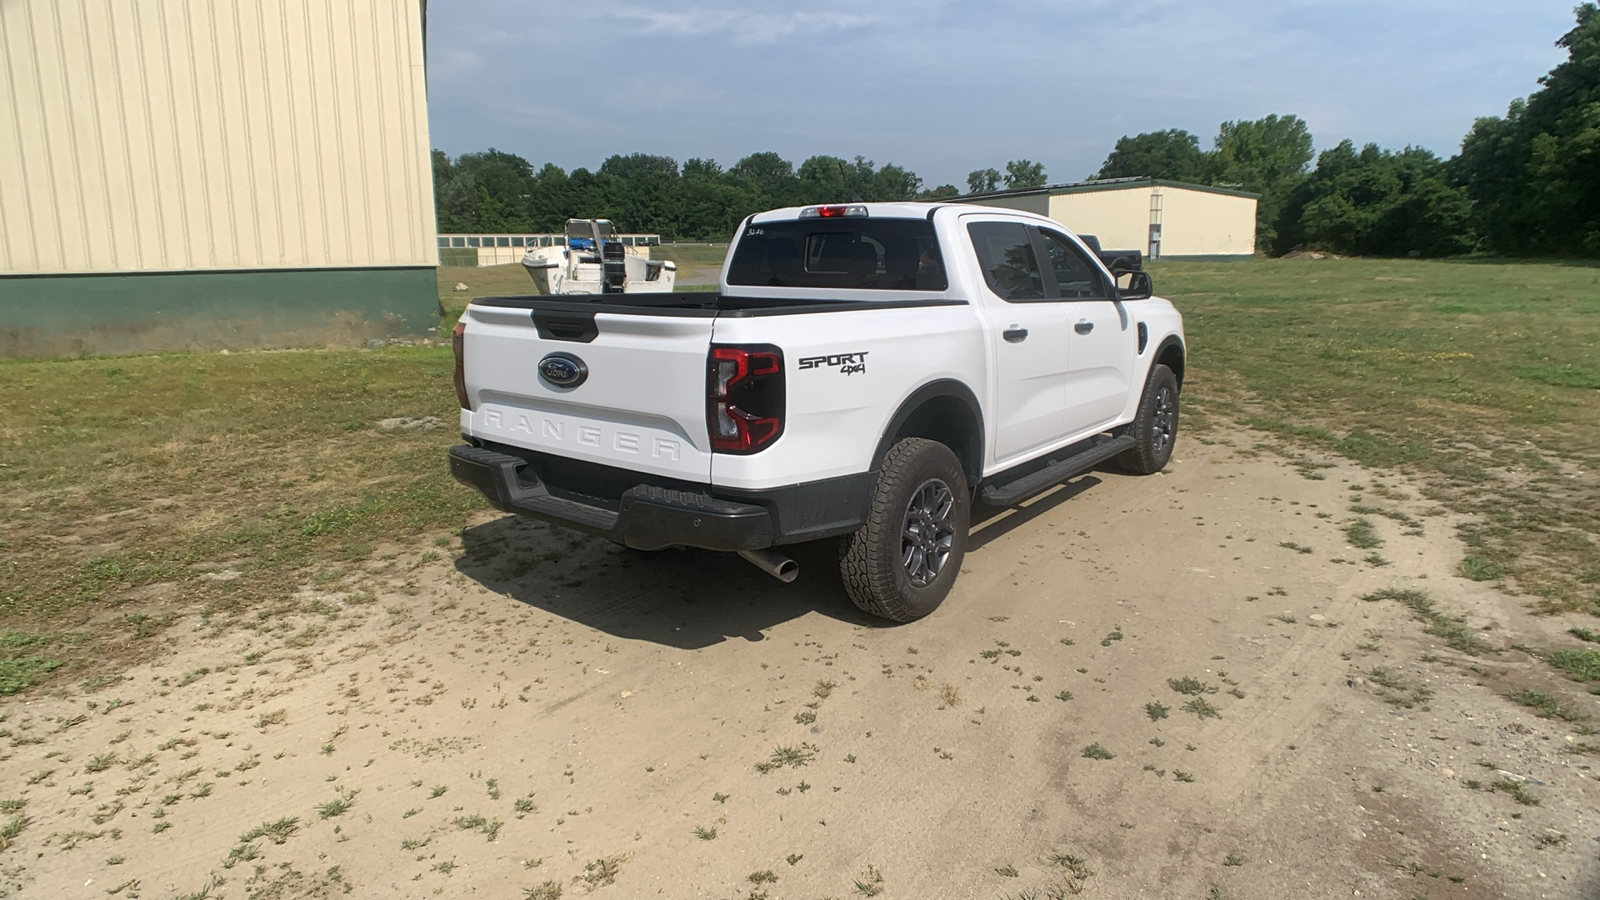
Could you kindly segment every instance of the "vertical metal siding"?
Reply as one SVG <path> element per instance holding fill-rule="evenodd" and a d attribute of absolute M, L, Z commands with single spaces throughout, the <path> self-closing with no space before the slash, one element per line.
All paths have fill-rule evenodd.
<path fill-rule="evenodd" d="M 0 274 L 327 267 L 430 266 L 437 262 L 418 0 L 2 0 L 0 9 Z"/>

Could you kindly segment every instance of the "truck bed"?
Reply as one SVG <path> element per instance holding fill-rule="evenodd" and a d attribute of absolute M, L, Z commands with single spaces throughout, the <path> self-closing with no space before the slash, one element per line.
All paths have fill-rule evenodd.
<path fill-rule="evenodd" d="M 475 298 L 470 303 L 482 306 L 525 309 L 561 314 L 591 315 L 600 312 L 634 315 L 733 317 L 785 315 L 961 305 L 968 304 L 964 299 L 929 298 L 894 300 L 858 300 L 755 298 L 709 292 L 624 293 L 564 296 L 560 298 L 537 295 L 490 296 Z"/>

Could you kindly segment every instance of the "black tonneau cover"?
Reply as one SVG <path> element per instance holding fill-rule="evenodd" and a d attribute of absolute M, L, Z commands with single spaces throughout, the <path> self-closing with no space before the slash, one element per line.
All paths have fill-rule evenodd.
<path fill-rule="evenodd" d="M 898 300 L 854 300 L 763 298 L 742 297 L 711 292 L 659 292 L 610 294 L 564 295 L 559 298 L 535 295 L 475 297 L 470 303 L 481 306 L 527 309 L 537 313 L 590 316 L 598 312 L 611 312 L 620 314 L 701 317 L 727 316 L 735 317 L 789 315 L 866 310 L 966 305 L 967 300 L 935 298 Z"/>

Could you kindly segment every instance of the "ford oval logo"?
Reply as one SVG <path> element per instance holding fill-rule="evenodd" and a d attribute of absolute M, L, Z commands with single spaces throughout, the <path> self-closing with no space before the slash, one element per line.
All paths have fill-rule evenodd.
<path fill-rule="evenodd" d="M 584 382 L 588 374 L 588 369 L 584 362 L 577 357 L 566 353 L 553 353 L 544 357 L 538 364 L 538 373 L 542 379 L 554 386 L 562 388 L 573 388 Z"/>

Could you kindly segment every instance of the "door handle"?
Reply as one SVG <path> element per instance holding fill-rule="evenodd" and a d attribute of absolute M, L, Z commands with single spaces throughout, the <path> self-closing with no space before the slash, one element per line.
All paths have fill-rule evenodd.
<path fill-rule="evenodd" d="M 1026 339 L 1029 333 L 1028 329 L 1017 326 L 1013 326 L 1003 331 L 1003 336 L 1006 341 L 1012 343 L 1018 343 Z"/>
<path fill-rule="evenodd" d="M 1089 334 L 1094 328 L 1094 322 L 1078 322 L 1074 327 L 1077 334 L 1084 335 Z"/>

